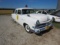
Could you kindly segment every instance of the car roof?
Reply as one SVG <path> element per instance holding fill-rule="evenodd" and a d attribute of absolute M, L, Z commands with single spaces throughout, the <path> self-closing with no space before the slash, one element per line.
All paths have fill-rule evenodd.
<path fill-rule="evenodd" d="M 34 9 L 32 8 L 17 8 L 16 10 L 28 9 Z"/>

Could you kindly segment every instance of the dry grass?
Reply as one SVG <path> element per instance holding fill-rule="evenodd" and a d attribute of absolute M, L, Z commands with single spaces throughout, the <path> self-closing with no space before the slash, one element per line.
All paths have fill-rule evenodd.
<path fill-rule="evenodd" d="M 9 14 L 13 13 L 13 10 L 0 10 L 0 15 Z"/>

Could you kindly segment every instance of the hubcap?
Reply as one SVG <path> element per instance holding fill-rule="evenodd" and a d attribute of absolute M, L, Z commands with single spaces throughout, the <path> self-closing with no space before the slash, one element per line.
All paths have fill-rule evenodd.
<path fill-rule="evenodd" d="M 27 25 L 26 24 L 26 28 L 25 26 L 27 32 L 29 32 L 30 27 Z"/>

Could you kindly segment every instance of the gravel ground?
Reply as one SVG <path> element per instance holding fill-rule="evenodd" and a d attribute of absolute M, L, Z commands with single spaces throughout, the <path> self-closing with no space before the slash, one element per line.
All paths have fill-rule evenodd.
<path fill-rule="evenodd" d="M 41 34 L 43 35 L 35 35 L 34 33 L 30 34 L 26 32 L 22 26 L 18 24 L 13 21 L 12 20 L 10 15 L 0 15 L 0 45 L 60 45 L 60 30 L 54 27 L 54 28 L 47 32 L 43 33 Z"/>

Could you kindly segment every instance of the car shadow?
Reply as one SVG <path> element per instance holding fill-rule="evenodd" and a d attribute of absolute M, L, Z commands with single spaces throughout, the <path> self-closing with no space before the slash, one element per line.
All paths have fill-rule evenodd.
<path fill-rule="evenodd" d="M 46 33 L 47 33 L 53 29 L 52 27 L 47 30 L 43 31 L 38 34 L 35 35 L 41 36 Z"/>

